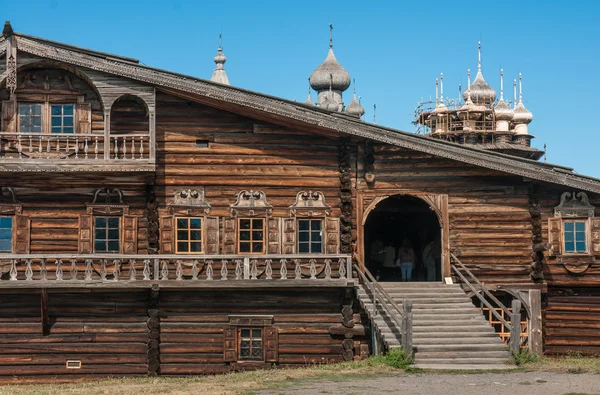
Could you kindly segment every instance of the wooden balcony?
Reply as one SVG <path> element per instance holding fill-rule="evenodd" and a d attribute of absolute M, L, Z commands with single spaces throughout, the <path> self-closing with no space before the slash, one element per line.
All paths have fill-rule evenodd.
<path fill-rule="evenodd" d="M 34 255 L 0 254 L 0 289 L 63 288 L 242 288 L 281 288 L 300 287 L 319 288 L 344 287 L 352 282 L 352 259 L 350 255 L 242 255 L 118 255 L 114 254 L 94 255 Z"/>
<path fill-rule="evenodd" d="M 121 135 L 89 134 L 13 133 L 0 132 L 0 171 L 58 171 L 62 172 L 79 171 L 154 171 L 155 157 L 150 135 L 146 133 L 127 134 Z"/>

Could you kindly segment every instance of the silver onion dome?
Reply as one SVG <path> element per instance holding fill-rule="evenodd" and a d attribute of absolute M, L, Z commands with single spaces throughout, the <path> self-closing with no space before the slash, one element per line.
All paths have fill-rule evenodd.
<path fill-rule="evenodd" d="M 514 113 L 513 122 L 516 124 L 529 124 L 533 119 L 533 115 L 530 111 L 526 109 L 523 103 L 522 96 L 522 76 L 519 72 L 519 101 L 514 109 Z"/>
<path fill-rule="evenodd" d="M 504 92 L 503 85 L 503 71 L 501 68 L 500 75 L 500 98 L 498 102 L 494 107 L 494 114 L 496 121 L 511 121 L 514 116 L 514 110 L 510 108 L 504 100 L 503 93 Z"/>
<path fill-rule="evenodd" d="M 333 52 L 333 49 L 330 47 L 328 54 L 324 62 L 317 67 L 310 76 L 309 81 L 312 88 L 317 91 L 325 90 L 330 87 L 330 76 L 332 76 L 331 87 L 333 90 L 344 91 L 349 87 L 351 82 L 349 73 L 344 68 L 337 60 Z"/>
<path fill-rule="evenodd" d="M 355 116 L 359 118 L 365 113 L 365 109 L 364 108 L 357 99 L 356 92 L 354 92 L 354 94 L 353 98 L 351 102 L 346 108 L 346 113 L 350 115 Z"/>
<path fill-rule="evenodd" d="M 319 106 L 324 109 L 331 111 L 338 111 L 340 106 L 335 100 L 333 97 L 333 95 L 330 90 L 326 95 L 325 99 L 321 102 Z"/>
<path fill-rule="evenodd" d="M 489 106 L 496 100 L 496 92 L 485 80 L 482 73 L 481 52 L 481 42 L 478 42 L 478 70 L 475 79 L 468 89 L 463 92 L 463 97 L 466 102 L 469 93 L 474 104 Z"/>

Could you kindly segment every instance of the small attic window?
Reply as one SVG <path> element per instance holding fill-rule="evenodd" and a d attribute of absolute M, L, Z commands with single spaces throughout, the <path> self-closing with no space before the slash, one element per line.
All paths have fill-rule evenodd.
<path fill-rule="evenodd" d="M 209 148 L 209 141 L 207 140 L 196 140 L 196 148 Z"/>

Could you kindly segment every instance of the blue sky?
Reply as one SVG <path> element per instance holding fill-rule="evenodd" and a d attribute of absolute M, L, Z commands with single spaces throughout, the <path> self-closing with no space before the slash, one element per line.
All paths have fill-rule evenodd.
<path fill-rule="evenodd" d="M 412 132 L 412 114 L 418 100 L 435 95 L 435 78 L 443 71 L 446 96 L 457 96 L 458 83 L 466 87 L 467 69 L 477 70 L 477 41 L 482 40 L 483 76 L 499 91 L 499 68 L 505 71 L 505 95 L 512 97 L 512 79 L 523 73 L 525 106 L 535 115 L 529 131 L 536 136 L 532 144 L 540 149 L 547 143 L 547 161 L 572 167 L 578 172 L 600 178 L 600 121 L 593 107 L 600 97 L 600 26 L 597 21 L 600 11 L 600 1 L 535 1 L 470 2 L 452 1 L 339 1 L 335 0 L 271 1 L 153 1 L 112 1 L 30 0 L 25 7 L 20 1 L 0 0 L 1 17 L 11 22 L 15 31 L 89 48 L 137 58 L 147 65 L 209 79 L 214 67 L 212 58 L 216 52 L 219 30 L 223 31 L 224 52 L 228 58 L 226 69 L 232 85 L 290 99 L 306 100 L 308 75 L 325 59 L 329 40 L 328 24 L 334 23 L 334 49 L 338 59 L 356 81 L 358 92 L 367 111 L 366 120 L 373 121 L 373 104 L 377 104 L 377 123 Z M 344 96 L 346 104 L 351 101 L 351 88 Z"/>

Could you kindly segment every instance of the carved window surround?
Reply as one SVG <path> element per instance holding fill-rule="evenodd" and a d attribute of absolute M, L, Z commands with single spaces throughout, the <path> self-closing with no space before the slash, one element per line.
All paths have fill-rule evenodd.
<path fill-rule="evenodd" d="M 272 214 L 273 208 L 267 201 L 265 193 L 263 191 L 243 190 L 238 193 L 236 202 L 230 206 L 230 211 L 232 216 L 248 216 L 252 217 L 257 216 L 266 216 Z"/>
<path fill-rule="evenodd" d="M 324 194 L 319 191 L 302 191 L 297 194 L 295 203 L 290 206 L 290 215 L 298 217 L 325 217 L 330 215 L 331 211 L 331 207 L 326 204 Z"/>
<path fill-rule="evenodd" d="M 87 212 L 88 214 L 97 215 L 127 215 L 129 211 L 129 205 L 123 202 L 123 195 L 121 189 L 111 188 L 102 188 L 95 191 L 92 202 L 86 204 Z"/>
<path fill-rule="evenodd" d="M 595 256 L 600 256 L 600 218 L 595 217 L 595 207 L 590 204 L 586 193 L 582 192 L 564 192 L 561 196 L 559 205 L 554 208 L 554 217 L 548 219 L 548 240 L 550 245 L 549 256 L 558 260 L 556 261 L 564 266 L 566 270 L 574 274 L 583 274 L 591 265 L 595 260 Z M 572 252 L 567 250 L 567 243 L 571 242 L 566 240 L 565 225 L 567 223 L 571 224 L 576 222 L 585 224 L 585 251 L 577 251 L 576 246 Z M 567 233 L 575 234 L 576 232 L 570 231 Z M 572 242 L 576 242 L 575 238 Z"/>
<path fill-rule="evenodd" d="M 205 202 L 205 191 L 203 187 L 199 189 L 183 189 L 176 191 L 173 200 L 167 204 L 169 214 L 175 215 L 198 216 L 202 216 L 210 213 L 211 205 Z"/>
<path fill-rule="evenodd" d="M 278 362 L 278 351 L 279 345 L 278 332 L 278 328 L 273 325 L 273 315 L 229 315 L 229 326 L 225 328 L 223 332 L 224 348 L 224 362 L 248 364 L 246 363 L 269 362 L 274 363 Z M 256 359 L 252 358 L 245 358 L 240 355 L 241 347 L 240 343 L 242 330 L 261 330 L 261 341 L 262 353 L 261 358 Z"/>

